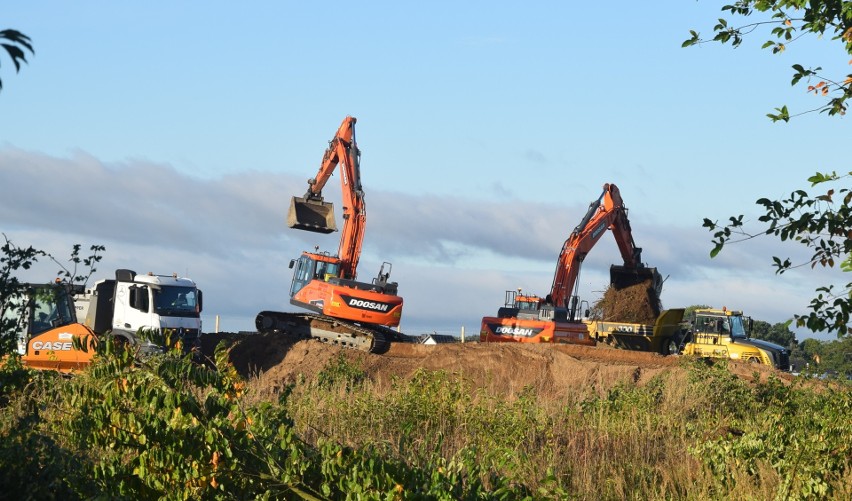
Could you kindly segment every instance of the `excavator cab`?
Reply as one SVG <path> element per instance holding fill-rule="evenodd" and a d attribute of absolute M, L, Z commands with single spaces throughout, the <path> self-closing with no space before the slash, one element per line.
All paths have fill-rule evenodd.
<path fill-rule="evenodd" d="M 292 197 L 288 215 L 288 227 L 308 231 L 327 234 L 337 231 L 334 213 L 333 203 L 329 202 L 324 202 L 322 198 L 303 197 Z"/>

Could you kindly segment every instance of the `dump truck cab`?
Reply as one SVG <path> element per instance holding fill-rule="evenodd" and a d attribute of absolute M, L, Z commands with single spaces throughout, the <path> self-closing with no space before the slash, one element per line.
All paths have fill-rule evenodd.
<path fill-rule="evenodd" d="M 744 316 L 742 311 L 723 309 L 700 309 L 696 310 L 683 346 L 683 354 L 715 358 L 725 358 L 772 366 L 782 370 L 789 370 L 789 350 L 770 342 L 750 338 L 752 318 Z"/>

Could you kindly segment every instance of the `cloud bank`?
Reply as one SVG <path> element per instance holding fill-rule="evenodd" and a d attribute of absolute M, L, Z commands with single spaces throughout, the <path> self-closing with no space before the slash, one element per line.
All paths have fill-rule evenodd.
<path fill-rule="evenodd" d="M 324 236 L 287 229 L 285 219 L 291 196 L 305 193 L 305 176 L 248 171 L 212 179 L 189 175 L 166 164 L 136 158 L 109 165 L 81 151 L 61 158 L 8 147 L 0 149 L 0 230 L 18 245 L 32 245 L 58 256 L 67 256 L 73 244 L 103 244 L 107 250 L 94 279 L 110 277 L 116 267 L 186 275 L 196 280 L 205 292 L 205 327 L 211 331 L 217 315 L 221 330 L 252 330 L 255 313 L 265 309 L 294 310 L 287 295 L 290 279 L 289 260 L 315 245 L 335 253 L 339 234 Z M 458 333 L 463 326 L 468 335 L 477 335 L 481 316 L 497 313 L 505 290 L 521 287 L 543 295 L 548 292 L 560 248 L 598 193 L 590 193 L 586 200 L 551 202 L 506 198 L 444 196 L 426 193 L 416 196 L 381 190 L 371 191 L 367 182 L 368 223 L 360 274 L 367 281 L 385 260 L 394 263 L 392 279 L 400 282 L 400 293 L 406 300 L 403 331 Z M 743 309 L 756 318 L 774 323 L 803 312 L 815 287 L 831 279 L 827 272 L 796 271 L 778 277 L 771 268 L 769 256 L 785 254 L 803 260 L 802 250 L 765 238 L 728 246 L 716 259 L 709 259 L 710 234 L 703 228 L 667 226 L 665 213 L 651 217 L 630 213 L 635 242 L 643 249 L 643 260 L 667 277 L 663 300 L 668 307 L 704 304 Z M 608 281 L 608 266 L 621 261 L 613 238 L 605 235 L 586 259 L 579 281 L 580 296 L 591 302 L 599 298 Z M 57 266 L 43 262 L 27 279 L 50 281 Z M 337 175 L 326 185 L 327 199 L 340 201 Z"/>

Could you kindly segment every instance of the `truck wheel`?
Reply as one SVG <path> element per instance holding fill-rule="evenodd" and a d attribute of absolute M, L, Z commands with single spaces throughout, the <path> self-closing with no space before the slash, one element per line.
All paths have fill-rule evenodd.
<path fill-rule="evenodd" d="M 679 345 L 679 341 L 674 336 L 665 340 L 663 348 L 664 355 L 680 355 Z"/>

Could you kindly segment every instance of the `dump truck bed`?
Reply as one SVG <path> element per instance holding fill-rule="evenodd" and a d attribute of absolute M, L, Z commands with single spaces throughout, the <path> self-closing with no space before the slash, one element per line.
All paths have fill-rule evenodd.
<path fill-rule="evenodd" d="M 682 328 L 681 324 L 685 311 L 682 307 L 663 311 L 657 318 L 655 324 L 642 324 L 604 320 L 586 320 L 591 336 L 599 342 L 606 343 L 621 349 L 654 352 L 666 355 L 676 352 L 676 346 L 680 341 L 679 337 Z"/>

